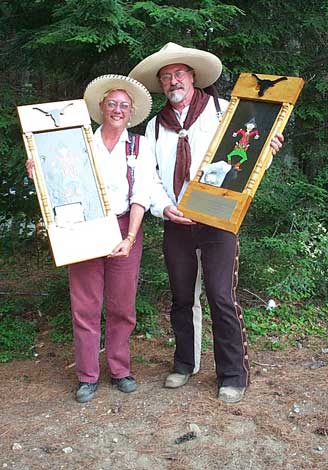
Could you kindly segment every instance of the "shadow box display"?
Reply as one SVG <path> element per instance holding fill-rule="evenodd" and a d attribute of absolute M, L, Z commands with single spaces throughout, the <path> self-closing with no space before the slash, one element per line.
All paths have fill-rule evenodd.
<path fill-rule="evenodd" d="M 212 226 L 237 233 L 252 201 L 262 178 L 272 158 L 270 142 L 275 135 L 282 132 L 286 125 L 303 86 L 304 82 L 302 78 L 246 73 L 242 73 L 234 87 L 229 105 L 216 131 L 194 179 L 189 183 L 179 206 L 185 217 Z"/>
<path fill-rule="evenodd" d="M 95 156 L 93 146 L 93 137 L 89 114 L 84 100 L 73 100 L 22 106 L 17 108 L 23 134 L 23 138 L 28 158 L 33 160 L 33 179 L 45 226 L 48 234 L 53 256 L 56 266 L 60 266 L 108 255 L 121 239 L 121 235 L 116 215 L 112 212 Z"/>

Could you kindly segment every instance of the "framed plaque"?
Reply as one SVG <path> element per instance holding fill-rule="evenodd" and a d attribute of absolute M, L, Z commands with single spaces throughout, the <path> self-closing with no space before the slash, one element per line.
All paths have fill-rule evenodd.
<path fill-rule="evenodd" d="M 108 255 L 121 239 L 121 235 L 116 215 L 112 212 L 101 175 L 97 167 L 97 162 L 93 147 L 93 137 L 89 115 L 84 99 L 22 106 L 17 107 L 23 134 L 23 138 L 28 158 L 34 161 L 33 176 L 37 195 L 56 266 L 60 266 Z"/>
<path fill-rule="evenodd" d="M 305 81 L 301 78 L 243 73 L 239 78 L 232 92 L 230 103 L 203 159 L 195 178 L 188 185 L 185 193 L 178 207 L 187 218 L 212 226 L 237 233 L 264 174 L 272 158 L 270 142 L 275 135 L 282 132 L 285 127 Z"/>

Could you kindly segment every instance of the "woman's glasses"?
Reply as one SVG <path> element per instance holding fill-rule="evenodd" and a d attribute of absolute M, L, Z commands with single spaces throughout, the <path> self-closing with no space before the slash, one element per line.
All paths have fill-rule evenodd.
<path fill-rule="evenodd" d="M 110 101 L 105 101 L 105 106 L 111 110 L 113 110 L 117 108 L 117 107 L 122 111 L 127 111 L 130 109 L 131 105 L 127 102 L 124 101 L 120 102 L 112 100 L 108 100 Z"/>

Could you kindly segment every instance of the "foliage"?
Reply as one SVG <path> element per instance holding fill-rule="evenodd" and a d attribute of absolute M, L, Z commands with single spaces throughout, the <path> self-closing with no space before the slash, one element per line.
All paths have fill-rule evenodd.
<path fill-rule="evenodd" d="M 170 295 L 168 285 L 168 278 L 164 263 L 162 251 L 162 242 L 163 228 L 161 222 L 147 214 L 145 218 L 143 226 L 144 232 L 144 247 L 139 280 L 139 285 L 136 304 L 137 320 L 136 333 L 141 333 L 149 337 L 160 332 L 159 319 L 160 311 L 168 300 L 166 300 Z"/>
<path fill-rule="evenodd" d="M 32 183 L 26 179 L 25 162 L 26 157 L 15 111 L 16 105 L 80 98 L 87 83 L 98 75 L 109 73 L 127 73 L 139 61 L 171 41 L 187 46 L 200 48 L 214 53 L 222 59 L 224 69 L 218 85 L 221 95 L 227 98 L 239 73 L 244 71 L 302 76 L 305 80 L 305 86 L 284 134 L 286 143 L 262 182 L 240 233 L 242 250 L 240 276 L 240 286 L 265 299 L 273 297 L 286 309 L 291 309 L 290 301 L 325 305 L 328 295 L 325 283 L 328 267 L 327 252 L 328 130 L 327 31 L 328 5 L 318 0 L 288 2 L 261 0 L 232 2 L 168 0 L 139 1 L 119 0 L 85 0 L 40 0 L 32 2 L 13 0 L 2 2 L 0 8 L 0 43 L 2 52 L 0 70 L 0 91 L 2 98 L 0 106 L 0 223 L 0 261 L 12 261 L 23 256 L 40 267 L 49 258 L 47 244 L 36 229 L 41 214 Z M 158 331 L 159 312 L 171 298 L 161 250 L 162 224 L 147 214 L 145 222 L 145 244 L 137 303 L 137 332 L 152 335 Z M 69 298 L 66 269 L 57 269 L 44 283 L 42 288 L 47 294 L 37 306 L 53 323 L 54 335 L 60 337 L 70 336 Z M 258 315 L 261 335 L 270 332 L 270 324 L 263 323 L 258 312 L 252 312 L 250 319 Z M 163 105 L 163 96 L 154 96 L 153 114 Z M 313 316 L 319 312 L 313 307 Z"/>
<path fill-rule="evenodd" d="M 1 304 L 0 311 L 0 362 L 7 362 L 13 359 L 21 359 L 31 357 L 33 356 L 33 346 L 37 331 L 35 322 L 21 317 L 23 310 L 23 306 L 21 302 L 13 300 L 9 300 Z"/>
<path fill-rule="evenodd" d="M 241 273 L 240 284 L 255 292 L 264 292 L 268 296 L 274 296 L 280 302 L 316 298 L 324 301 L 328 298 L 325 283 L 321 281 L 327 277 L 328 263 L 328 237 L 326 228 L 327 220 L 328 191 L 322 187 L 308 183 L 306 178 L 298 169 L 293 167 L 291 171 L 287 169 L 284 159 L 274 162 L 257 193 L 255 200 L 247 216 L 241 235 L 242 244 Z"/>
<path fill-rule="evenodd" d="M 285 345 L 295 345 L 296 341 L 300 341 L 310 336 L 314 336 L 322 338 L 326 338 L 328 329 L 327 318 L 327 307 L 320 307 L 316 305 L 300 305 L 282 305 L 276 308 L 270 310 L 263 308 L 249 308 L 244 310 L 244 317 L 250 342 L 258 345 L 261 343 L 265 348 L 276 349 Z"/>
<path fill-rule="evenodd" d="M 35 324 L 23 319 L 15 317 L 7 317 L 0 320 L 0 362 L 7 362 L 13 359 L 19 359 L 32 357 L 33 353 L 32 347 L 36 336 Z"/>

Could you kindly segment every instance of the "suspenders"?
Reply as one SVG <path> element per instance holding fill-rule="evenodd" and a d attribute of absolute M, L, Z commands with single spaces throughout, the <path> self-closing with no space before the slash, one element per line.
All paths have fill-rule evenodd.
<path fill-rule="evenodd" d="M 127 172 L 127 177 L 129 188 L 129 200 L 131 199 L 134 181 L 134 169 L 139 152 L 140 135 L 128 132 L 129 137 L 129 141 L 126 141 L 126 150 Z"/>

